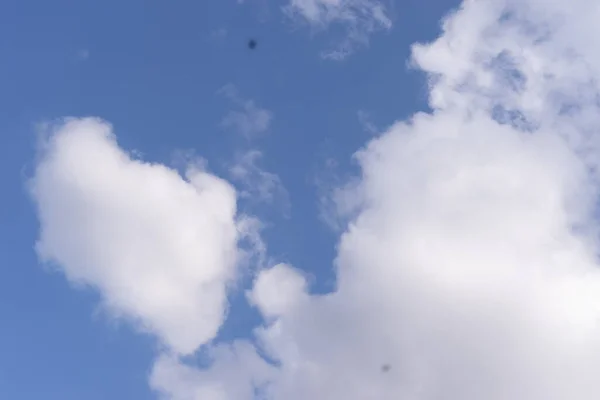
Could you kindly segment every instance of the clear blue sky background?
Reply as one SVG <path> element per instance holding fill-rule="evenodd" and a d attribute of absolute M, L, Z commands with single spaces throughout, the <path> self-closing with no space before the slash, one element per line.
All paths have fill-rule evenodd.
<path fill-rule="evenodd" d="M 410 43 L 433 39 L 439 31 L 439 18 L 458 3 L 454 0 L 396 1 L 392 14 L 394 25 L 391 31 L 372 35 L 369 47 L 360 49 L 343 61 L 323 60 L 319 55 L 337 31 L 314 32 L 285 22 L 278 2 L 192 1 L 7 0 L 0 2 L 0 180 L 2 184 L 0 224 L 0 399 L 154 399 L 146 381 L 154 357 L 154 341 L 94 312 L 98 301 L 93 291 L 72 290 L 63 277 L 39 266 L 33 248 L 37 235 L 37 220 L 24 186 L 35 158 L 35 123 L 64 116 L 98 116 L 113 123 L 122 148 L 139 150 L 147 160 L 172 164 L 177 150 L 192 150 L 208 160 L 211 170 L 223 176 L 236 151 L 250 147 L 263 151 L 262 167 L 278 174 L 290 197 L 290 217 L 266 208 L 254 210 L 272 225 L 265 233 L 270 255 L 281 261 L 288 261 L 318 277 L 324 291 L 329 281 L 336 237 L 318 217 L 318 177 L 325 174 L 327 158 L 339 162 L 338 175 L 351 172 L 351 154 L 370 138 L 356 115 L 362 109 L 380 129 L 425 107 L 424 77 L 406 68 Z M 233 103 L 216 92 L 230 82 L 242 95 L 275 115 L 268 133 L 248 144 L 238 135 L 219 126 Z M 243 301 L 236 301 L 222 334 L 228 338 L 246 336 L 253 316 Z M 251 52 L 245 45 L 249 37 L 258 39 L 258 48 Z M 224 29 L 227 35 L 214 35 Z"/>

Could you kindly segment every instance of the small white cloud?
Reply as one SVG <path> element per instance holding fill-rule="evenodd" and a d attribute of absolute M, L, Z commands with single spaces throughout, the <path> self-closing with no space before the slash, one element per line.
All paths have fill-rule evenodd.
<path fill-rule="evenodd" d="M 288 313 L 306 298 L 306 279 L 296 270 L 285 264 L 279 264 L 271 268 L 260 273 L 255 281 L 253 289 L 248 295 L 250 302 L 258 307 L 263 316 L 269 320 Z"/>
<path fill-rule="evenodd" d="M 30 186 L 38 210 L 40 234 L 36 249 L 41 260 L 56 266 L 74 284 L 91 286 L 101 294 L 104 307 L 117 316 L 122 316 L 139 324 L 140 328 L 157 336 L 166 346 L 179 353 L 188 354 L 213 338 L 224 319 L 227 285 L 234 277 L 239 255 L 236 243 L 241 236 L 236 222 L 236 193 L 228 183 L 194 166 L 189 167 L 185 178 L 163 165 L 146 163 L 133 158 L 119 147 L 109 124 L 96 119 L 73 119 L 57 126 L 43 147 Z"/>
<path fill-rule="evenodd" d="M 241 197 L 270 204 L 277 202 L 281 203 L 284 208 L 288 209 L 288 195 L 278 175 L 264 170 L 259 165 L 260 158 L 262 157 L 262 153 L 257 150 L 251 150 L 238 156 L 235 162 L 229 169 L 232 181 L 239 182 L 241 189 L 239 193 Z"/>
<path fill-rule="evenodd" d="M 322 53 L 322 57 L 337 60 L 342 60 L 354 51 L 357 46 L 364 46 L 368 44 L 370 35 L 378 31 L 391 29 L 392 23 L 387 10 L 382 1 L 378 0 L 291 0 L 284 8 L 284 12 L 292 18 L 306 23 L 313 29 L 325 29 L 331 25 L 339 25 L 344 28 L 345 36 L 334 48 Z"/>
<path fill-rule="evenodd" d="M 266 132 L 269 128 L 273 118 L 272 112 L 266 109 L 259 107 L 251 100 L 244 99 L 239 95 L 235 86 L 230 84 L 223 87 L 219 92 L 233 102 L 240 109 L 230 111 L 223 119 L 221 123 L 223 127 L 235 130 L 247 138 L 253 138 L 260 134 Z"/>

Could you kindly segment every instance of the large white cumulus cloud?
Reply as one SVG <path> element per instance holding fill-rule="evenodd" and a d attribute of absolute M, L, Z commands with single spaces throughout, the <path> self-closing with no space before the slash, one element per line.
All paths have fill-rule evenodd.
<path fill-rule="evenodd" d="M 586 217 L 585 193 L 575 189 L 585 180 L 583 164 L 556 137 L 525 136 L 483 117 L 467 121 L 453 115 L 439 114 L 435 117 L 420 116 L 410 125 L 399 124 L 360 155 L 365 177 L 357 192 L 364 197 L 364 209 L 341 240 L 338 263 L 338 291 L 327 296 L 309 296 L 302 277 L 289 267 L 279 266 L 265 272 L 258 278 L 251 297 L 270 324 L 257 332 L 260 345 L 277 364 L 262 381 L 254 378 L 255 370 L 269 368 L 265 362 L 238 375 L 199 373 L 187 384 L 198 389 L 220 385 L 228 390 L 212 397 L 182 397 L 172 390 L 173 399 L 253 399 L 252 393 L 245 397 L 231 395 L 233 388 L 257 384 L 269 399 L 325 398 L 330 399 L 525 399 L 595 399 L 600 393 L 600 384 L 595 373 L 600 367 L 600 278 L 591 241 L 576 235 L 570 228 Z M 173 388 L 173 379 L 161 363 L 152 380 L 159 389 Z M 216 366 L 224 362 L 216 357 Z"/>
<path fill-rule="evenodd" d="M 54 127 L 41 152 L 34 176 L 30 183 L 32 194 L 37 204 L 41 227 L 37 250 L 41 259 L 56 265 L 71 282 L 91 286 L 99 290 L 105 307 L 112 313 L 135 321 L 143 329 L 158 336 L 170 349 L 183 354 L 191 352 L 214 337 L 224 319 L 227 284 L 235 275 L 235 266 L 241 255 L 236 245 L 240 235 L 236 221 L 236 197 L 234 189 L 226 182 L 194 166 L 189 166 L 185 180 L 177 172 L 162 165 L 145 163 L 135 159 L 119 148 L 109 125 L 97 119 L 73 119 Z"/>
<path fill-rule="evenodd" d="M 248 299 L 262 311 L 266 323 L 256 331 L 257 347 L 267 355 L 261 359 L 253 348 L 244 347 L 244 359 L 226 346 L 214 358 L 214 367 L 200 372 L 176 361 L 158 363 L 152 375 L 152 385 L 169 399 L 285 399 L 544 400 L 594 400 L 600 398 L 600 279 L 596 220 L 599 105 L 600 54 L 594 45 L 600 4 L 593 1 L 481 0 L 467 1 L 445 21 L 443 35 L 433 43 L 414 47 L 414 63 L 430 75 L 432 113 L 415 115 L 410 121 L 398 123 L 357 153 L 363 176 L 344 194 L 358 206 L 338 246 L 336 291 L 327 295 L 311 295 L 301 274 L 289 266 L 280 265 L 260 274 Z M 221 372 L 221 366 L 234 360 L 236 374 Z"/>

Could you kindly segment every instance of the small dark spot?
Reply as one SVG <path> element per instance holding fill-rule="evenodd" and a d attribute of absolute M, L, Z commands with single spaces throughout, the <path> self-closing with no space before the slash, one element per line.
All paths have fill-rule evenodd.
<path fill-rule="evenodd" d="M 253 39 L 250 39 L 248 42 L 248 47 L 251 49 L 255 49 L 257 45 L 257 41 Z"/>
<path fill-rule="evenodd" d="M 384 373 L 386 373 L 390 371 L 391 369 L 391 365 L 387 364 L 383 364 L 385 365 L 382 365 L 381 370 Z"/>

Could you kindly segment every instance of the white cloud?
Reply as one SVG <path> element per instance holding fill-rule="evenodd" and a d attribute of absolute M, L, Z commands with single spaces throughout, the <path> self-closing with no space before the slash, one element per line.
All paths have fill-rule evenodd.
<path fill-rule="evenodd" d="M 357 214 L 338 243 L 336 292 L 326 295 L 310 295 L 303 277 L 289 266 L 280 266 L 259 274 L 250 297 L 266 318 L 265 326 L 256 331 L 260 346 L 274 362 L 235 363 L 236 377 L 219 368 L 232 357 L 216 358 L 214 367 L 202 372 L 158 363 L 154 372 L 172 373 L 170 382 L 195 373 L 198 378 L 170 388 L 171 399 L 254 399 L 249 383 L 260 389 L 264 398 L 274 400 L 326 399 L 503 400 L 596 400 L 600 395 L 600 382 L 595 374 L 600 368 L 600 275 L 595 204 L 598 197 L 597 164 L 599 154 L 595 132 L 600 124 L 598 105 L 600 61 L 594 42 L 600 5 L 593 1 L 485 0 L 465 2 L 460 10 L 446 20 L 444 34 L 434 43 L 414 47 L 415 64 L 431 75 L 431 114 L 419 114 L 409 121 L 396 123 L 356 155 L 362 170 L 361 181 L 344 192 L 349 204 L 359 204 Z M 213 388 L 213 393 L 194 396 L 189 388 Z M 252 375 L 257 370 L 269 370 L 258 380 Z"/>
<path fill-rule="evenodd" d="M 213 367 L 206 371 L 200 371 L 171 356 L 160 356 L 156 363 L 150 377 L 150 386 L 163 395 L 165 399 L 177 399 L 194 400 L 198 399 L 215 400 L 238 399 L 254 399 L 255 387 L 263 385 L 273 374 L 273 368 L 264 362 L 251 345 L 243 342 L 237 342 L 230 345 L 221 345 L 208 349 L 210 359 L 215 361 Z M 224 384 L 231 381 L 232 385 Z"/>
<path fill-rule="evenodd" d="M 218 91 L 239 107 L 239 109 L 230 111 L 222 120 L 222 126 L 236 131 L 249 139 L 266 132 L 269 128 L 273 118 L 272 112 L 256 105 L 254 101 L 243 99 L 239 94 L 235 86 L 228 84 Z"/>
<path fill-rule="evenodd" d="M 260 167 L 259 162 L 262 157 L 262 153 L 257 150 L 251 150 L 239 155 L 234 163 L 229 170 L 232 180 L 239 182 L 241 187 L 240 196 L 248 199 L 272 204 L 278 201 L 286 211 L 289 207 L 288 194 L 283 185 L 278 175 L 271 172 L 266 171 Z"/>
<path fill-rule="evenodd" d="M 40 236 L 36 248 L 41 259 L 56 266 L 72 283 L 93 287 L 101 294 L 104 307 L 114 314 L 137 322 L 140 328 L 157 336 L 171 349 L 182 354 L 190 353 L 213 338 L 225 317 L 227 284 L 235 275 L 235 267 L 241 255 L 237 248 L 237 242 L 241 237 L 236 220 L 236 197 L 234 189 L 226 182 L 192 165 L 183 179 L 177 172 L 162 165 L 141 162 L 119 148 L 109 125 L 97 119 L 71 119 L 56 127 L 42 149 L 31 185 L 31 192 L 37 204 L 40 226 Z"/>
<path fill-rule="evenodd" d="M 306 299 L 305 293 L 307 288 L 306 281 L 300 274 L 289 266 L 284 264 L 279 264 L 269 269 L 262 271 L 258 276 L 254 284 L 254 288 L 249 294 L 249 299 L 252 304 L 256 305 L 266 318 L 280 317 L 287 314 L 294 308 L 301 304 L 302 300 Z"/>
<path fill-rule="evenodd" d="M 385 6 L 381 0 L 291 0 L 284 8 L 284 12 L 293 18 L 308 23 L 312 28 L 324 29 L 333 24 L 344 26 L 345 32 L 345 37 L 335 48 L 323 53 L 324 57 L 338 60 L 343 59 L 355 50 L 356 46 L 368 44 L 370 34 L 378 31 L 391 29 L 392 23 Z"/>

